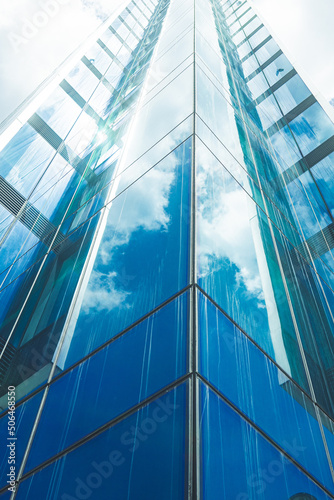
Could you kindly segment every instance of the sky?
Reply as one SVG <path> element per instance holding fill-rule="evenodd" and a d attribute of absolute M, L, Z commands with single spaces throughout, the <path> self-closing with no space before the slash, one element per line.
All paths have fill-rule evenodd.
<path fill-rule="evenodd" d="M 127 5 L 127 0 L 13 0 L 0 2 L 0 122 L 8 116 L 62 61 L 120 5 Z M 288 49 L 293 61 L 298 63 L 306 71 L 317 88 L 329 102 L 334 97 L 334 66 L 333 62 L 334 32 L 332 25 L 334 14 L 334 0 L 251 0 L 262 14 L 274 32 Z"/>

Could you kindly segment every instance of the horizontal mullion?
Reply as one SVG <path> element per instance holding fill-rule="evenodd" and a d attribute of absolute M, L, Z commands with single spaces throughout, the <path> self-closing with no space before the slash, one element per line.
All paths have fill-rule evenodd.
<path fill-rule="evenodd" d="M 280 49 L 264 63 L 262 64 L 254 71 L 247 77 L 245 79 L 246 82 L 248 82 L 260 73 L 265 69 L 273 62 L 279 57 L 283 54 L 282 50 Z"/>
<path fill-rule="evenodd" d="M 242 45 L 247 41 L 261 29 L 265 26 L 264 25 L 263 23 L 261 24 L 243 40 L 235 47 L 239 48 Z"/>
<path fill-rule="evenodd" d="M 242 63 L 244 62 L 253 55 L 259 50 L 267 43 L 272 39 L 272 36 L 270 35 L 258 45 L 250 51 L 247 55 L 242 58 L 240 62 Z"/>
<path fill-rule="evenodd" d="M 316 98 L 312 94 L 286 114 L 279 120 L 271 126 L 265 131 L 270 137 L 280 130 L 288 124 L 298 116 L 305 111 L 311 106 L 317 102 Z"/>
<path fill-rule="evenodd" d="M 257 19 L 257 16 L 255 15 L 251 18 L 243 25 L 236 31 L 232 33 L 231 32 L 231 37 L 233 37 L 237 34 L 244 30 L 244 28 L 248 26 L 253 20 Z"/>

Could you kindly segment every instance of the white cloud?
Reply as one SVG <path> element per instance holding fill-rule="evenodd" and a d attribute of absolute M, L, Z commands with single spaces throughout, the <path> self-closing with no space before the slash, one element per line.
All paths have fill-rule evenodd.
<path fill-rule="evenodd" d="M 264 299 L 255 250 L 253 240 L 253 236 L 250 224 L 250 220 L 254 214 L 254 205 L 246 194 L 222 167 L 214 160 L 212 156 L 204 147 L 199 145 L 197 151 L 200 166 L 197 185 L 199 191 L 198 212 L 198 231 L 200 238 L 198 248 L 200 267 L 200 275 L 204 277 L 212 272 L 212 263 L 220 259 L 227 259 L 240 270 L 236 273 L 236 279 L 239 284 L 243 283 L 250 295 L 258 300 L 260 307 L 264 307 Z M 214 179 L 214 185 L 210 185 Z M 219 184 L 215 182 L 220 179 Z"/>
<path fill-rule="evenodd" d="M 126 299 L 129 293 L 123 290 L 118 290 L 115 281 L 117 274 L 116 272 L 102 273 L 95 269 L 91 274 L 89 283 L 85 293 L 82 305 L 82 311 L 86 314 L 93 310 L 96 312 L 104 310 L 106 311 L 110 311 L 116 308 L 129 308 L 126 304 Z"/>

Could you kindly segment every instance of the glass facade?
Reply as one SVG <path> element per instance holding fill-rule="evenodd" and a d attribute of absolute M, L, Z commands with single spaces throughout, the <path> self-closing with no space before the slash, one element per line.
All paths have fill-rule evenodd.
<path fill-rule="evenodd" d="M 0 151 L 0 399 L 1 453 L 0 498 L 14 500 L 146 499 L 265 500 L 334 500 L 334 195 L 334 124 L 247 0 L 132 0 L 47 98 Z M 15 436 L 8 434 L 8 388 L 16 387 Z M 15 449 L 15 471 L 9 465 L 10 445 Z"/>

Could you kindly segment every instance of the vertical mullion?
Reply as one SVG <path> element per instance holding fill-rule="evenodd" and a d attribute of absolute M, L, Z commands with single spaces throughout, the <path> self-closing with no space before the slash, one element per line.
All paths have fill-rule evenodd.
<path fill-rule="evenodd" d="M 193 94 L 193 120 L 192 143 L 191 182 L 190 215 L 190 257 L 189 274 L 191 288 L 190 289 L 189 332 L 189 369 L 191 374 L 189 388 L 189 405 L 188 436 L 189 442 L 188 465 L 188 500 L 200 499 L 199 488 L 199 473 L 198 468 L 199 464 L 198 443 L 199 439 L 198 424 L 198 398 L 197 365 L 198 346 L 197 337 L 197 318 L 196 295 L 196 289 L 195 285 L 196 281 L 196 89 L 196 0 L 194 0 L 193 5 L 193 86 L 192 90 Z"/>

